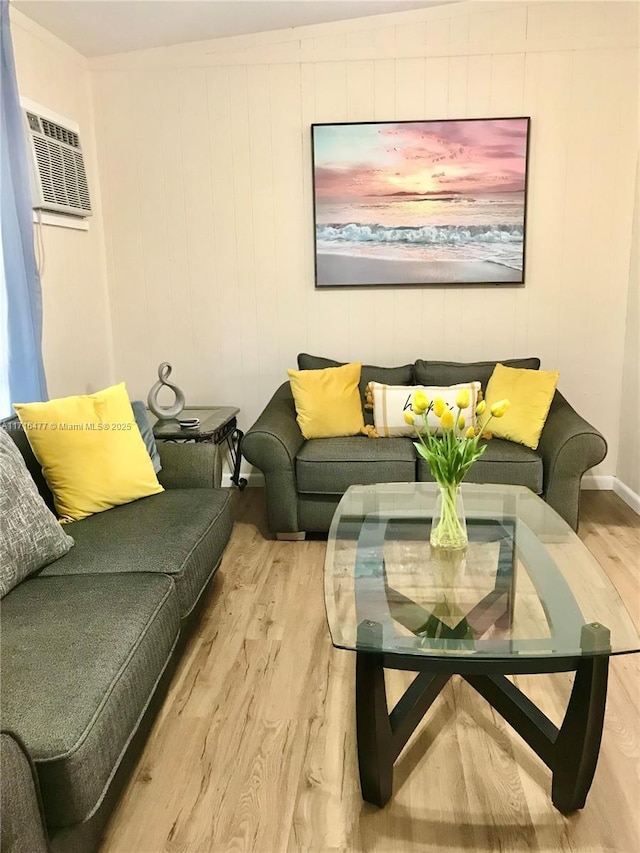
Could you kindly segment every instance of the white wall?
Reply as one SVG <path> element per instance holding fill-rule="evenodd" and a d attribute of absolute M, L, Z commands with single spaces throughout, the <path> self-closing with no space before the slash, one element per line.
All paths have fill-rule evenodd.
<path fill-rule="evenodd" d="M 631 502 L 640 512 L 640 162 L 636 177 L 636 199 L 632 233 L 632 254 L 630 268 L 626 331 L 622 380 L 622 399 L 620 425 L 620 442 L 616 475 L 622 486 L 624 496 L 624 488 L 631 490 L 635 499 Z"/>
<path fill-rule="evenodd" d="M 43 227 L 45 263 L 42 279 L 43 305 L 43 353 L 50 397 L 92 392 L 111 383 L 113 376 L 110 319 L 107 294 L 104 238 L 95 144 L 95 123 L 88 66 L 85 58 L 11 6 L 11 26 L 20 94 L 78 123 L 86 160 L 89 185 L 94 212 L 88 232 L 48 226 Z"/>
<path fill-rule="evenodd" d="M 638 5 L 634 3 L 472 3 L 187 45 L 92 60 L 100 172 L 104 197 L 108 269 L 117 379 L 125 378 L 137 395 L 145 394 L 162 359 L 174 364 L 174 378 L 192 402 L 240 405 L 240 426 L 249 427 L 300 351 L 390 365 L 421 358 L 473 359 L 539 355 L 545 368 L 560 370 L 560 388 L 580 412 L 604 432 L 611 450 L 597 473 L 616 472 L 638 125 Z M 516 288 L 314 291 L 310 138 L 311 122 L 496 116 L 531 115 L 531 130 L 526 287 Z"/>

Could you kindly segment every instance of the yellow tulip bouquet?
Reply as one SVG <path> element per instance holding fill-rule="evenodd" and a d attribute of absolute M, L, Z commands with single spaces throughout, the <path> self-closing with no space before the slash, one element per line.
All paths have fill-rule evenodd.
<path fill-rule="evenodd" d="M 457 416 L 439 396 L 430 401 L 423 390 L 416 391 L 412 397 L 410 408 L 404 412 L 404 421 L 413 426 L 419 440 L 414 443 L 418 452 L 427 462 L 434 478 L 441 488 L 442 504 L 440 519 L 432 529 L 431 544 L 448 548 L 460 548 L 467 544 L 466 529 L 456 510 L 458 488 L 469 469 L 485 453 L 486 445 L 479 443 L 491 420 L 502 417 L 510 406 L 510 400 L 504 399 L 492 405 L 488 416 L 482 424 L 467 425 L 462 411 L 470 405 L 470 391 L 463 388 L 458 394 L 456 400 Z M 428 415 L 432 412 L 440 420 L 439 429 L 431 430 L 428 425 Z M 476 408 L 476 415 L 479 419 L 485 414 L 486 402 L 481 400 Z M 422 417 L 423 429 L 419 428 L 416 422 L 416 416 Z"/>

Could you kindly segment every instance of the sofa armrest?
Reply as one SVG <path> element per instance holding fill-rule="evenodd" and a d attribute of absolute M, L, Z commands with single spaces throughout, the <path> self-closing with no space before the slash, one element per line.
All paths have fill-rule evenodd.
<path fill-rule="evenodd" d="M 258 419 L 245 435 L 242 441 L 242 451 L 244 458 L 264 473 L 269 528 L 273 533 L 298 532 L 297 496 L 295 462 L 297 454 L 305 440 L 297 423 L 295 407 L 289 383 L 285 382 L 278 388 Z"/>
<path fill-rule="evenodd" d="M 583 473 L 598 464 L 606 457 L 607 445 L 603 436 L 576 412 L 562 395 L 556 391 L 539 443 L 538 451 L 542 458 L 544 473 L 544 498 L 567 522 L 576 531 L 578 526 L 580 484 Z"/>
<path fill-rule="evenodd" d="M 3 730 L 0 734 L 0 849 L 3 853 L 46 853 L 49 849 L 42 813 L 37 776 L 27 752 L 19 738 L 9 731 Z"/>
<path fill-rule="evenodd" d="M 221 484 L 221 460 L 218 446 L 208 442 L 184 442 L 156 441 L 161 460 L 162 468 L 158 475 L 159 482 L 166 488 L 219 488 Z"/>

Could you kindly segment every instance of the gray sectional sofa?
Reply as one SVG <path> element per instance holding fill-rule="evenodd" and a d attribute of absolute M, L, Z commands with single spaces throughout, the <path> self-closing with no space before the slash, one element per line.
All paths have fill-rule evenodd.
<path fill-rule="evenodd" d="M 2 814 L 1 835 L 3 853 L 79 852 L 96 850 L 107 819 L 143 745 L 166 690 L 205 591 L 220 564 L 232 527 L 229 492 L 212 487 L 219 480 L 217 447 L 209 444 L 165 444 L 159 447 L 163 467 L 159 477 L 166 491 L 90 516 L 65 528 L 76 542 L 69 552 L 13 588 L 2 600 L 0 745 Z M 25 436 L 13 422 L 11 432 L 45 501 L 52 508 L 52 498 Z"/>
<path fill-rule="evenodd" d="M 339 499 L 350 485 L 433 480 L 426 461 L 418 457 L 410 437 L 372 439 L 362 436 L 305 440 L 297 424 L 295 407 L 289 382 L 279 387 L 256 422 L 243 437 L 242 450 L 244 457 L 264 474 L 269 528 L 281 539 L 303 539 L 306 532 L 327 533 Z M 573 528 L 577 529 L 581 478 L 585 471 L 602 461 L 607 451 L 605 439 L 598 431 L 577 414 L 561 393 L 556 391 L 537 450 L 502 439 L 491 439 L 483 456 L 471 469 L 466 478 L 469 482 L 523 485 L 542 496 Z M 414 363 L 392 368 L 363 365 L 360 389 L 362 400 L 368 381 L 397 385 L 431 385 L 444 386 L 479 380 L 484 391 L 497 361 L 465 363 L 419 360 Z M 297 366 L 302 370 L 341 366 L 342 362 L 300 353 Z M 502 360 L 503 365 L 537 370 L 541 362 L 536 358 Z"/>

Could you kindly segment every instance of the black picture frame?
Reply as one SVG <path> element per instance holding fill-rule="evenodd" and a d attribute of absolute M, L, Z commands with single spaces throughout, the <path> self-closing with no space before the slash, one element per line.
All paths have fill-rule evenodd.
<path fill-rule="evenodd" d="M 400 121 L 317 123 L 311 124 L 313 187 L 315 289 L 367 287 L 483 286 L 520 287 L 525 284 L 526 233 L 530 130 L 530 117 L 512 117 Z"/>

